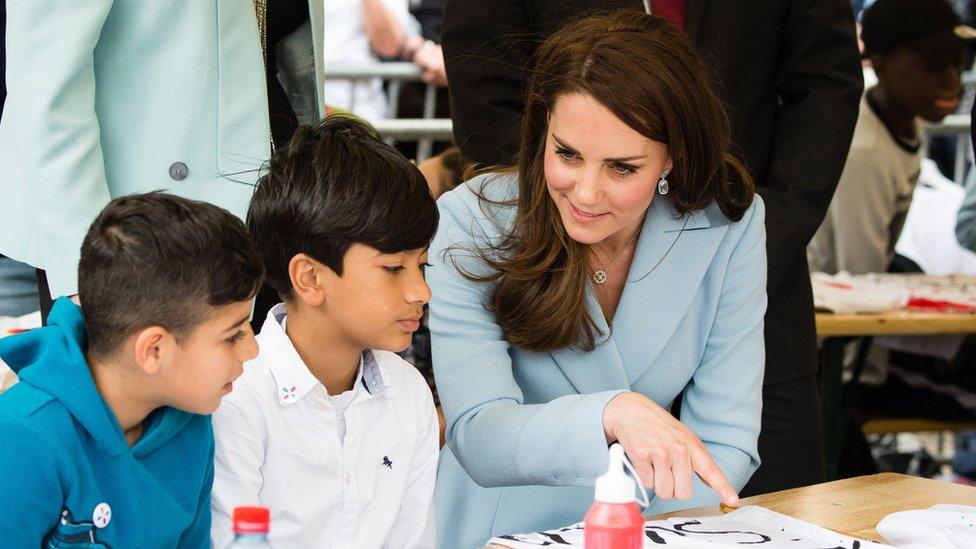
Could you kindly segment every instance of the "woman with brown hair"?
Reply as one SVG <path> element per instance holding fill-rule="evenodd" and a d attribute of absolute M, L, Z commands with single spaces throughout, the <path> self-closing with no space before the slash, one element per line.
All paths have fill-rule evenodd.
<path fill-rule="evenodd" d="M 430 251 L 431 327 L 435 375 L 449 425 L 436 488 L 438 539 L 442 547 L 473 547 L 494 535 L 556 527 L 581 520 L 592 499 L 593 480 L 606 469 L 608 443 L 620 442 L 654 496 L 652 513 L 720 500 L 731 503 L 760 462 L 756 449 L 760 421 L 766 272 L 764 209 L 743 166 L 730 153 L 728 121 L 689 40 L 663 19 L 634 11 L 582 19 L 551 36 L 539 50 L 529 79 L 517 166 L 475 178 L 440 199 L 441 225 Z M 668 410 L 681 395 L 680 422 Z"/>

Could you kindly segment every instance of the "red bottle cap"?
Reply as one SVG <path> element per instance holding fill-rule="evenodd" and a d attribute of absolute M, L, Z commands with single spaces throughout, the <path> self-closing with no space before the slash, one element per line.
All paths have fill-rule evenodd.
<path fill-rule="evenodd" d="M 233 512 L 233 527 L 234 533 L 242 533 L 246 534 L 253 533 L 259 534 L 269 532 L 270 512 L 268 508 L 262 507 L 236 507 Z"/>

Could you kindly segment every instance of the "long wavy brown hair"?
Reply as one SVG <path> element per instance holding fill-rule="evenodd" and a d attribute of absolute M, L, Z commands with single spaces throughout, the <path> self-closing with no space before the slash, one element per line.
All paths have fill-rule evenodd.
<path fill-rule="evenodd" d="M 602 335 L 587 306 L 586 296 L 589 268 L 588 247 L 568 237 L 556 205 L 548 194 L 543 168 L 549 115 L 559 95 L 579 92 L 592 96 L 628 126 L 649 139 L 668 145 L 674 167 L 669 176 L 670 192 L 665 196 L 681 216 L 707 207 L 714 202 L 730 220 L 739 221 L 754 199 L 754 185 L 743 164 L 730 153 L 730 129 L 724 106 L 712 90 L 705 69 L 691 42 L 665 19 L 634 10 L 597 15 L 572 23 L 549 37 L 538 50 L 528 84 L 516 166 L 507 169 L 519 173 L 519 191 L 513 225 L 501 242 L 478 249 L 478 256 L 492 271 L 484 276 L 461 272 L 471 280 L 497 283 L 486 306 L 493 312 L 509 344 L 534 352 L 547 352 L 570 346 L 586 351 L 592 350 Z M 481 188 L 481 200 L 491 202 Z"/>

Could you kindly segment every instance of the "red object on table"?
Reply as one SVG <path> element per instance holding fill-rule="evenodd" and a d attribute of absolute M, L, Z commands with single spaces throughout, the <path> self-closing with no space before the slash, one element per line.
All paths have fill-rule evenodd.
<path fill-rule="evenodd" d="M 911 297 L 907 304 L 907 309 L 932 312 L 944 312 L 967 313 L 976 312 L 976 307 L 962 303 L 950 301 L 916 297 Z"/>

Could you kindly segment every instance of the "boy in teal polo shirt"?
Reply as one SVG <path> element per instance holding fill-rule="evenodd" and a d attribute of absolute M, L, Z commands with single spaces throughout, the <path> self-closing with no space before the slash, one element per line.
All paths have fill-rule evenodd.
<path fill-rule="evenodd" d="M 260 258 L 241 221 L 220 207 L 160 193 L 115 198 L 96 218 L 83 241 L 79 271 L 80 308 L 65 297 L 55 303 L 48 327 L 0 340 L 0 357 L 20 376 L 20 382 L 0 397 L 0 489 L 5 507 L 0 516 L 0 536 L 5 547 L 209 547 L 210 511 L 214 442 L 209 415 L 242 372 L 242 363 L 256 356 L 257 346 L 248 323 L 252 299 L 263 278 Z"/>

